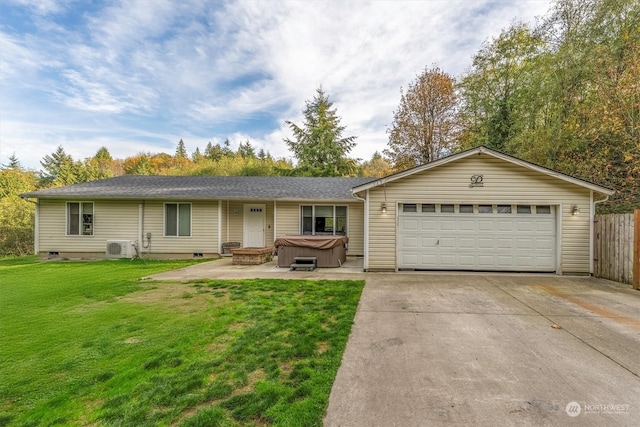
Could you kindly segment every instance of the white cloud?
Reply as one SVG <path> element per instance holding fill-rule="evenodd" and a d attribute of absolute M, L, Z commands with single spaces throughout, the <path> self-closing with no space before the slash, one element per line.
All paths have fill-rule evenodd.
<path fill-rule="evenodd" d="M 529 21 L 547 11 L 549 0 L 500 1 L 423 1 L 321 2 L 293 1 L 277 2 L 247 1 L 211 2 L 204 0 L 134 0 L 114 2 L 101 9 L 94 4 L 73 17 L 74 26 L 64 24 L 81 2 L 11 0 L 31 10 L 39 31 L 21 33 L 4 24 L 0 39 L 3 99 L 0 104 L 2 158 L 14 151 L 24 163 L 38 168 L 38 160 L 61 143 L 80 158 L 94 153 L 100 146 L 114 144 L 113 155 L 125 157 L 141 151 L 173 151 L 176 141 L 183 137 L 190 151 L 227 136 L 235 143 L 248 139 L 277 157 L 290 155 L 281 139 L 290 135 L 285 119 L 300 123 L 305 100 L 312 98 L 321 83 L 346 125 L 346 135 L 359 135 L 353 156 L 367 159 L 385 148 L 392 113 L 399 103 L 399 88 L 408 84 L 426 67 L 435 64 L 455 76 L 464 72 L 482 43 L 519 18 Z M 258 132 L 250 128 L 252 121 L 273 117 L 277 124 Z"/>

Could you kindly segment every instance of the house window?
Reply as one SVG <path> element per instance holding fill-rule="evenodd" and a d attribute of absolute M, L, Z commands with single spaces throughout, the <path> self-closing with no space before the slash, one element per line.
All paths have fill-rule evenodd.
<path fill-rule="evenodd" d="M 408 213 L 412 213 L 417 212 L 417 204 L 403 204 L 402 206 L 403 212 Z"/>
<path fill-rule="evenodd" d="M 462 213 L 472 213 L 474 212 L 473 207 L 473 205 L 459 205 L 459 212 Z"/>
<path fill-rule="evenodd" d="M 551 214 L 551 206 L 549 205 L 537 205 L 536 208 L 536 214 Z"/>
<path fill-rule="evenodd" d="M 67 202 L 67 235 L 75 235 L 92 236 L 94 231 L 94 206 L 93 202 Z"/>
<path fill-rule="evenodd" d="M 493 213 L 493 206 L 491 205 L 479 205 L 478 208 L 478 213 L 489 213 L 489 214 Z"/>
<path fill-rule="evenodd" d="M 187 237 L 191 236 L 191 203 L 165 203 L 165 236 Z"/>
<path fill-rule="evenodd" d="M 497 213 L 500 214 L 508 214 L 512 213 L 512 210 L 511 205 L 498 205 L 497 208 Z"/>
<path fill-rule="evenodd" d="M 318 205 L 301 206 L 301 234 L 306 235 L 347 235 L 347 206 Z"/>
<path fill-rule="evenodd" d="M 443 204 L 442 203 L 440 212 L 443 213 L 453 213 L 455 212 L 453 204 Z"/>
<path fill-rule="evenodd" d="M 436 204 L 422 204 L 422 212 L 425 213 L 435 213 L 436 210 L 435 205 Z"/>
<path fill-rule="evenodd" d="M 531 214 L 531 206 L 527 205 L 517 205 L 517 213 L 520 214 Z"/>

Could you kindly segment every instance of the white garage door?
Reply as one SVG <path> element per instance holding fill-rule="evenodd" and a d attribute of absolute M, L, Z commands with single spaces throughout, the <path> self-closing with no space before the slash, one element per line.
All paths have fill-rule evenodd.
<path fill-rule="evenodd" d="M 400 204 L 399 209 L 398 269 L 462 270 L 491 271 L 522 271 L 551 272 L 556 271 L 556 223 L 554 206 L 544 205 L 482 205 L 460 204 Z"/>

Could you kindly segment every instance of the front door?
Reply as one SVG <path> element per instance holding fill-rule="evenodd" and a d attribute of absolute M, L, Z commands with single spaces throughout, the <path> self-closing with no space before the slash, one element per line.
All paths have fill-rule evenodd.
<path fill-rule="evenodd" d="M 262 204 L 244 204 L 243 243 L 243 247 L 265 247 L 265 229 L 266 205 Z"/>

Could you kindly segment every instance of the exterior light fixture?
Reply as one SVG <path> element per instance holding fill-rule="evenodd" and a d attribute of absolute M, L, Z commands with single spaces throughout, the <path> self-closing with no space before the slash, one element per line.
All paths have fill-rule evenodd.
<path fill-rule="evenodd" d="M 381 209 L 382 213 L 386 213 L 387 210 L 386 203 L 383 202 L 381 205 Z"/>
<path fill-rule="evenodd" d="M 578 206 L 576 205 L 572 205 L 571 208 L 571 214 L 574 215 L 578 215 L 580 214 L 580 210 Z"/>

